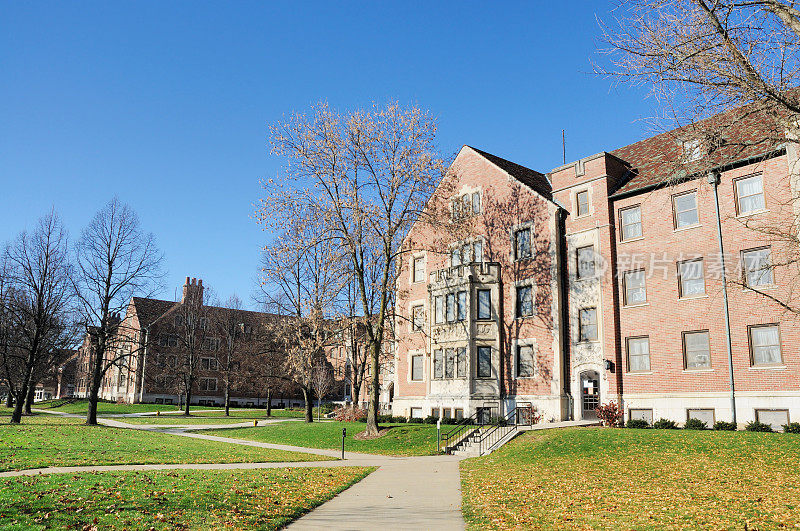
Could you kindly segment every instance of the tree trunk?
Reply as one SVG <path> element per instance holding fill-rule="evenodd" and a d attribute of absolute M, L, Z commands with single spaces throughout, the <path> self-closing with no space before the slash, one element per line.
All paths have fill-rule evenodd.
<path fill-rule="evenodd" d="M 305 403 L 305 422 L 309 423 L 313 423 L 313 405 L 309 391 L 307 387 L 302 387 L 302 390 Z"/>
<path fill-rule="evenodd" d="M 352 403 L 354 407 L 360 407 L 360 389 L 361 385 L 353 381 L 351 387 L 351 397 Z"/>
<path fill-rule="evenodd" d="M 371 370 L 368 406 L 366 428 L 364 433 L 368 436 L 377 436 L 379 432 L 378 420 L 379 396 L 380 389 L 379 378 L 379 364 L 380 342 L 373 340 L 370 345 L 370 362 Z"/>
<path fill-rule="evenodd" d="M 24 398 L 27 393 L 27 382 L 23 381 L 22 387 L 19 392 L 15 398 L 15 402 L 14 411 L 12 412 L 11 423 L 14 424 L 20 424 L 23 412 L 24 402 Z"/>
<path fill-rule="evenodd" d="M 6 398 L 6 407 L 11 409 L 14 405 L 14 399 L 13 392 L 10 387 L 8 390 L 8 394 Z"/>
<path fill-rule="evenodd" d="M 272 389 L 268 387 L 266 395 L 267 401 L 266 415 L 267 417 L 271 417 L 271 407 Z"/>
<path fill-rule="evenodd" d="M 230 416 L 230 394 L 229 385 L 226 384 L 225 395 L 225 415 L 226 417 Z"/>
<path fill-rule="evenodd" d="M 32 406 L 34 401 L 35 395 L 35 391 L 36 383 L 32 381 L 28 387 L 28 391 L 25 398 L 24 411 L 24 415 L 32 415 Z"/>
<path fill-rule="evenodd" d="M 90 387 L 86 425 L 97 425 L 97 410 L 100 388 L 102 383 L 103 371 L 102 371 L 104 359 L 105 343 L 101 337 L 98 342 L 98 347 L 95 356 L 94 364 L 92 368 L 92 379 Z"/>
<path fill-rule="evenodd" d="M 186 396 L 186 400 L 184 406 L 184 416 L 190 416 L 190 411 L 191 389 L 191 384 L 187 386 Z"/>

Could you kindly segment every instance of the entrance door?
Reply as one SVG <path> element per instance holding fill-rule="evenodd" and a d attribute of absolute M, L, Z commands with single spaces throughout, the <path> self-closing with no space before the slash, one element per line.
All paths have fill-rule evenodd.
<path fill-rule="evenodd" d="M 589 371 L 581 374 L 581 395 L 582 417 L 585 420 L 598 418 L 595 409 L 600 405 L 599 382 L 599 377 L 597 372 L 593 371 Z"/>

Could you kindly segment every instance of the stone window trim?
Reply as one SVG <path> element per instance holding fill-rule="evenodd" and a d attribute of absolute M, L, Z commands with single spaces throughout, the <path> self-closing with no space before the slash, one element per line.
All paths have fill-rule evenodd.
<path fill-rule="evenodd" d="M 577 309 L 576 316 L 577 320 L 576 327 L 578 344 L 588 344 L 600 342 L 600 315 L 597 306 L 585 306 Z M 587 323 L 589 327 L 594 326 L 594 335 L 587 334 L 590 330 L 582 321 L 582 316 L 588 312 L 594 312 L 594 323 Z M 583 337 L 586 333 L 588 337 Z"/>
<path fill-rule="evenodd" d="M 514 319 L 528 319 L 536 316 L 537 314 L 536 302 L 537 294 L 537 286 L 533 278 L 528 278 L 514 281 L 511 287 L 511 302 L 514 313 Z M 533 305 L 533 311 L 531 315 L 521 316 L 518 315 L 518 305 L 517 294 L 518 288 L 527 286 L 531 287 L 531 294 Z"/>
<path fill-rule="evenodd" d="M 418 299 L 409 302 L 408 317 L 408 329 L 409 333 L 413 333 L 424 332 L 428 314 L 426 300 L 424 299 Z M 415 327 L 414 318 L 414 312 L 416 308 L 422 308 L 422 313 L 423 325 L 421 330 L 419 330 Z"/>
<path fill-rule="evenodd" d="M 495 356 L 494 352 L 495 350 L 492 345 L 484 344 L 477 344 L 475 350 L 476 354 L 475 373 L 475 378 L 481 380 L 491 380 L 495 378 L 493 361 Z M 483 349 L 489 349 L 489 374 L 487 375 L 481 373 L 481 363 L 480 354 Z"/>
<path fill-rule="evenodd" d="M 487 287 L 480 287 L 476 289 L 475 301 L 476 300 L 475 320 L 478 321 L 489 322 L 493 320 L 494 306 L 492 299 L 492 290 Z M 488 293 L 488 315 L 483 314 L 481 311 L 485 309 L 481 299 Z"/>
<path fill-rule="evenodd" d="M 590 187 L 576 189 L 573 195 L 574 199 L 575 214 L 576 212 L 575 218 L 583 218 L 591 216 L 592 212 L 592 194 Z M 581 213 L 582 200 L 582 197 L 585 197 L 585 205 L 586 209 L 584 213 Z"/>
<path fill-rule="evenodd" d="M 575 247 L 575 279 L 580 281 L 585 280 L 597 279 L 597 255 L 595 251 L 595 245 L 593 244 L 582 245 Z M 586 260 L 582 262 L 581 257 L 581 252 L 587 252 L 591 254 L 591 260 Z M 591 272 L 589 273 L 588 271 L 583 273 L 582 263 L 591 264 Z"/>
<path fill-rule="evenodd" d="M 748 346 L 750 363 L 750 368 L 759 368 L 780 367 L 784 367 L 784 361 L 782 347 L 782 336 L 779 323 L 764 323 L 766 324 L 747 325 Z M 761 328 L 771 328 L 773 327 L 777 329 L 778 341 L 777 345 L 779 350 L 779 361 L 775 363 L 756 363 L 753 341 L 753 330 Z"/>
<path fill-rule="evenodd" d="M 536 233 L 534 220 L 531 220 L 512 226 L 509 232 L 509 237 L 511 244 L 511 257 L 512 261 L 524 261 L 531 260 L 536 256 L 535 247 L 535 237 Z M 530 235 L 529 244 L 530 256 L 517 257 L 517 234 L 528 229 Z"/>
<path fill-rule="evenodd" d="M 465 186 L 457 193 L 452 196 L 450 200 L 451 208 L 451 215 L 453 220 L 465 219 L 483 213 L 483 200 L 481 187 L 467 187 Z"/>
<path fill-rule="evenodd" d="M 427 251 L 419 251 L 411 254 L 410 262 L 409 283 L 412 284 L 422 284 L 426 283 L 427 275 Z M 419 260 L 421 260 L 422 266 L 422 270 L 421 274 L 422 278 L 418 279 L 416 277 L 417 269 L 416 271 L 416 266 Z"/>
<path fill-rule="evenodd" d="M 534 338 L 515 339 L 512 344 L 512 374 L 514 379 L 521 380 L 529 380 L 538 378 L 540 370 L 538 359 L 539 352 L 537 340 Z M 533 374 L 529 376 L 519 376 L 518 357 L 520 347 L 530 347 L 532 351 Z"/>
<path fill-rule="evenodd" d="M 424 382 L 426 378 L 427 373 L 426 368 L 427 363 L 425 361 L 426 356 L 424 351 L 419 349 L 409 350 L 406 355 L 407 359 L 408 368 L 407 373 L 407 383 L 418 382 Z M 413 361 L 416 356 L 422 356 L 422 374 L 420 379 L 413 379 Z"/>

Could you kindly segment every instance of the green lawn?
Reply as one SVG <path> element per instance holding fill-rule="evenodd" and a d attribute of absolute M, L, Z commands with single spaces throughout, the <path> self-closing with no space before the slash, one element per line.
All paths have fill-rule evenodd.
<path fill-rule="evenodd" d="M 81 419 L 39 415 L 24 418 L 21 425 L 0 424 L 0 471 L 53 466 L 74 466 L 96 464 L 192 463 L 269 462 L 310 461 L 326 458 L 309 454 L 258 448 L 194 439 L 167 434 L 96 426 L 84 426 Z"/>
<path fill-rule="evenodd" d="M 788 434 L 668 430 L 584 429 L 528 432 L 487 457 L 469 459 L 461 463 L 463 511 L 470 529 L 568 528 L 573 529 L 674 529 L 683 528 L 746 529 L 767 529 L 795 526 L 800 520 L 800 436 Z"/>
<path fill-rule="evenodd" d="M 100 402 L 98 405 L 98 414 L 120 414 L 150 412 L 160 411 L 164 412 L 171 411 L 180 411 L 176 405 L 154 404 L 119 404 L 107 402 Z M 70 403 L 63 400 L 46 401 L 37 403 L 33 406 L 36 409 L 49 410 L 63 413 L 78 414 L 85 414 L 88 409 L 88 400 L 82 399 Z M 192 406 L 191 409 L 200 411 L 206 409 L 219 409 L 219 408 L 207 406 Z"/>
<path fill-rule="evenodd" d="M 312 509 L 361 479 L 374 469 L 353 467 L 336 468 L 291 468 L 243 471 L 179 471 L 94 473 L 77 475 L 53 475 L 0 479 L 0 528 L 5 529 L 221 529 L 277 529 Z"/>
<path fill-rule="evenodd" d="M 224 428 L 212 430 L 203 430 L 203 433 L 264 442 L 295 445 L 313 448 L 332 449 L 341 448 L 342 427 L 347 429 L 346 450 L 348 451 L 389 455 L 402 455 L 406 456 L 435 454 L 437 437 L 435 425 L 405 424 L 393 425 L 386 435 L 376 439 L 360 441 L 352 437 L 365 429 L 365 424 L 358 422 L 315 422 L 310 424 L 303 422 L 286 422 L 267 426 L 251 428 Z"/>

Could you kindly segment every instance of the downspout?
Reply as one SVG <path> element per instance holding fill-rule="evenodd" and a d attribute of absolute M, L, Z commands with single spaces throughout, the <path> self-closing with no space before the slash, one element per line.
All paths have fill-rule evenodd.
<path fill-rule="evenodd" d="M 708 183 L 712 185 L 716 215 L 717 233 L 721 264 L 722 278 L 723 312 L 726 336 L 726 344 L 727 348 L 730 388 L 730 394 L 732 417 L 732 423 L 737 424 L 737 418 L 735 396 L 735 389 L 731 333 L 730 329 L 729 306 L 727 290 L 727 278 L 720 212 L 719 203 L 718 188 L 720 177 L 718 172 L 714 171 L 710 171 L 707 175 Z"/>
<path fill-rule="evenodd" d="M 145 383 L 145 376 L 146 362 L 148 350 L 149 332 L 149 327 L 143 327 L 143 337 L 142 358 L 140 382 L 139 391 L 139 403 L 143 403 L 143 399 Z"/>

